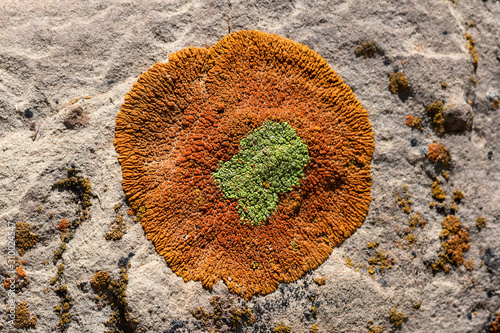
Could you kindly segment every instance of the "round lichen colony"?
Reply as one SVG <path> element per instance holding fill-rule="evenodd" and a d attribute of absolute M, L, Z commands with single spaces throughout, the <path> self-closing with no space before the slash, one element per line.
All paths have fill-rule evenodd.
<path fill-rule="evenodd" d="M 303 168 L 310 160 L 309 153 L 307 147 L 294 130 L 287 122 L 277 123 L 266 121 L 262 126 L 240 141 L 241 151 L 226 162 L 220 162 L 220 167 L 213 175 L 218 186 L 227 198 L 238 200 L 242 224 L 246 224 L 248 220 L 251 225 L 261 225 L 277 209 L 279 194 L 291 191 L 293 187 L 300 185 L 299 180 L 303 178 Z"/>

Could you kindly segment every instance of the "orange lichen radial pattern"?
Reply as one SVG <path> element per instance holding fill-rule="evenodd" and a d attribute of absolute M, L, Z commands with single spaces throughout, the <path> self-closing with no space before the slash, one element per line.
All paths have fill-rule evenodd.
<path fill-rule="evenodd" d="M 191 47 L 170 55 L 168 63 L 157 63 L 140 77 L 128 94 L 116 120 L 115 144 L 123 174 L 123 187 L 132 209 L 141 213 L 140 221 L 147 235 L 173 271 L 186 280 L 200 280 L 205 288 L 211 288 L 221 279 L 234 292 L 248 299 L 254 295 L 272 293 L 280 282 L 292 282 L 327 259 L 334 247 L 340 244 L 360 226 L 366 215 L 371 198 L 370 163 L 374 147 L 373 135 L 367 112 L 357 100 L 351 90 L 319 55 L 305 46 L 279 36 L 255 31 L 241 31 L 227 36 L 209 49 Z M 288 123 L 308 147 L 310 158 L 299 185 L 280 195 L 277 209 L 262 225 L 241 224 L 237 199 L 227 199 L 214 181 L 213 173 L 240 150 L 239 141 L 267 121 Z"/>

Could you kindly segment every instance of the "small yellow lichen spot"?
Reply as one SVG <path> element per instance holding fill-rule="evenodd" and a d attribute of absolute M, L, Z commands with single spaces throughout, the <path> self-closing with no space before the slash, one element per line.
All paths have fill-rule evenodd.
<path fill-rule="evenodd" d="M 291 327 L 289 326 L 285 326 L 280 322 L 273 330 L 274 333 L 290 333 L 291 331 Z"/>
<path fill-rule="evenodd" d="M 478 230 L 481 230 L 484 226 L 485 228 L 486 223 L 485 219 L 482 217 L 478 217 L 476 220 L 476 228 L 477 226 Z"/>
<path fill-rule="evenodd" d="M 355 266 L 351 259 L 348 257 L 346 257 L 346 266 L 350 268 L 354 267 Z"/>
<path fill-rule="evenodd" d="M 432 197 L 436 199 L 437 200 L 444 200 L 445 198 L 445 193 L 440 186 L 440 184 L 438 180 L 435 180 L 431 186 L 432 193 Z"/>
<path fill-rule="evenodd" d="M 390 309 L 390 320 L 393 325 L 397 328 L 401 326 L 403 323 L 408 317 L 404 315 L 401 311 L 397 312 L 396 308 L 392 309 Z"/>

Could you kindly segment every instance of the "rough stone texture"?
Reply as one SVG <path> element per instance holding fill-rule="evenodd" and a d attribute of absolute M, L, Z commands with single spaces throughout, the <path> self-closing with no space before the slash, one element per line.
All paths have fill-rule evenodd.
<path fill-rule="evenodd" d="M 499 111 L 491 108 L 491 96 L 500 96 L 500 4 L 494 0 L 420 1 L 255 1 L 63 1 L 6 0 L 0 6 L 0 235 L 7 235 L 7 223 L 28 222 L 41 241 L 20 258 L 30 282 L 17 296 L 18 303 L 26 301 L 31 315 L 38 317 L 36 332 L 51 332 L 59 320 L 53 309 L 60 301 L 49 281 L 57 274 L 58 265 L 52 265 L 53 254 L 61 242 L 57 227 L 61 220 L 75 218 L 76 203 L 67 203 L 71 193 L 52 189 L 52 184 L 66 176 L 66 169 L 74 164 L 90 181 L 94 195 L 90 218 L 79 227 L 63 255 L 64 269 L 62 280 L 72 297 L 70 332 L 102 332 L 111 312 L 109 304 L 99 310 L 89 281 L 98 270 L 109 271 L 113 279 L 119 279 L 119 262 L 129 262 L 127 296 L 128 312 L 137 318 L 137 332 L 204 332 L 202 325 L 190 313 L 199 306 L 211 312 L 209 301 L 215 294 L 226 300 L 233 296 L 221 282 L 211 291 L 203 290 L 200 283 L 185 282 L 173 273 L 146 238 L 140 224 L 125 214 L 127 231 L 120 241 L 104 240 L 116 217 L 115 204 L 120 205 L 121 214 L 128 209 L 121 185 L 121 171 L 113 145 L 115 118 L 126 94 L 141 73 L 158 61 L 166 61 L 168 54 L 186 47 L 212 45 L 230 32 L 245 29 L 258 29 L 288 37 L 317 51 L 351 87 L 369 113 L 375 136 L 375 151 L 372 162 L 373 198 L 365 223 L 318 268 L 291 284 L 279 286 L 277 292 L 245 302 L 257 318 L 254 325 L 242 327 L 244 332 L 269 332 L 281 322 L 292 327 L 292 332 L 306 332 L 317 322 L 320 332 L 367 332 L 371 323 L 386 326 L 386 332 L 395 331 L 388 318 L 391 307 L 409 316 L 398 332 L 487 332 L 500 308 L 500 205 L 500 166 Z M 450 151 L 453 159 L 448 182 L 440 176 L 448 210 L 453 190 L 460 189 L 465 196 L 455 212 L 464 227 L 470 227 L 470 248 L 464 259 L 473 261 L 475 268 L 471 273 L 462 266 L 433 275 L 425 263 L 439 253 L 442 214 L 429 207 L 432 181 L 422 166 L 428 144 L 439 139 Z M 426 106 L 436 99 L 472 103 L 473 130 L 438 138 L 425 120 L 423 133 L 405 126 L 406 115 L 424 116 Z M 411 214 L 421 211 L 428 225 L 413 232 L 419 241 L 406 250 L 401 244 L 409 217 L 395 201 L 405 183 L 411 196 Z M 367 242 L 380 242 L 379 249 L 396 259 L 391 269 L 369 275 L 368 260 L 376 252 L 367 248 Z M 412 91 L 406 96 L 392 95 L 388 88 L 389 75 L 395 71 L 404 71 Z M 75 104 L 88 112 L 88 125 L 70 130 L 62 123 Z M 355 57 L 355 47 L 362 41 L 373 41 L 380 52 L 373 58 Z M 464 32 L 472 34 L 480 62 L 475 75 Z M 0 331 L 17 332 L 2 315 Z M 480 233 L 475 226 L 476 217 L 483 216 L 487 225 Z M 7 276 L 7 260 L 0 260 L 1 279 Z M 318 287 L 313 279 L 325 275 L 326 284 Z M 345 256 L 363 268 L 346 267 Z M 7 236 L 0 238 L 0 249 L 7 249 Z M 0 296 L 7 302 L 7 293 L 2 286 Z M 312 304 L 317 308 L 317 320 L 311 314 Z M 441 87 L 441 81 L 447 82 L 446 90 Z M 477 85 L 470 82 L 476 75 Z M 420 310 L 412 305 L 419 302 Z"/>
<path fill-rule="evenodd" d="M 473 123 L 473 109 L 461 96 L 457 98 L 457 101 L 451 101 L 448 107 L 443 110 L 444 126 L 446 132 L 462 132 L 470 130 Z"/>

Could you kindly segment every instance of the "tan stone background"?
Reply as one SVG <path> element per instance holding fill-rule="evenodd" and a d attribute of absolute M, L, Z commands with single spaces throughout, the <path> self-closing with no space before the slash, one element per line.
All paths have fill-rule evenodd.
<path fill-rule="evenodd" d="M 490 325 L 500 308 L 500 164 L 499 109 L 492 109 L 492 100 L 500 95 L 500 2 L 491 0 L 309 1 L 211 1 L 191 0 L 179 1 L 3 0 L 0 4 L 0 223 L 0 279 L 7 277 L 7 224 L 20 221 L 29 223 L 41 241 L 19 259 L 27 261 L 22 267 L 31 281 L 17 295 L 18 302 L 26 301 L 31 315 L 37 315 L 37 328 L 27 331 L 52 332 L 60 320 L 53 310 L 60 300 L 50 283 L 62 261 L 64 265 L 62 279 L 72 298 L 71 319 L 66 332 L 103 332 L 112 311 L 108 304 L 100 310 L 89 282 L 98 270 L 108 271 L 114 279 L 119 279 L 119 260 L 129 259 L 126 312 L 136 318 L 135 332 L 209 332 L 191 313 L 199 306 L 211 312 L 210 299 L 217 294 L 222 300 L 243 306 L 243 302 L 227 292 L 225 285 L 219 283 L 213 291 L 203 290 L 199 282 L 185 282 L 171 271 L 146 238 L 140 224 L 125 214 L 126 234 L 118 241 L 104 239 L 116 219 L 115 204 L 123 214 L 128 209 L 121 186 L 121 171 L 113 144 L 115 118 L 125 95 L 140 74 L 156 62 L 164 62 L 171 53 L 190 46 L 212 45 L 229 33 L 243 29 L 255 29 L 278 34 L 304 44 L 319 53 L 346 82 L 370 114 L 376 146 L 372 162 L 373 200 L 365 223 L 318 268 L 292 284 L 281 285 L 275 293 L 246 302 L 257 321 L 240 329 L 245 332 L 271 332 L 280 322 L 291 327 L 291 332 L 308 332 L 316 322 L 319 332 L 367 332 L 372 324 L 386 327 L 384 332 L 489 332 Z M 472 272 L 460 265 L 449 272 L 433 274 L 424 262 L 438 255 L 442 215 L 429 207 L 434 170 L 423 159 L 431 142 L 440 141 L 451 151 L 452 165 L 449 182 L 444 181 L 448 207 L 453 190 L 459 189 L 466 195 L 456 214 L 464 226 L 470 227 L 470 249 L 464 256 L 475 264 Z M 78 228 L 57 265 L 51 260 L 61 243 L 58 225 L 62 218 L 74 219 L 77 205 L 68 201 L 71 193 L 52 189 L 52 184 L 66 177 L 66 170 L 73 165 L 90 181 L 94 195 L 90 218 Z M 464 105 L 470 101 L 475 120 L 471 131 L 438 137 L 425 120 L 423 133 L 404 125 L 408 114 L 423 116 L 426 106 L 437 98 L 448 104 Z M 410 248 L 397 247 L 409 217 L 395 202 L 405 183 L 412 200 L 411 211 L 424 213 L 428 225 L 414 233 L 419 241 Z M 367 242 L 380 242 L 379 248 L 396 260 L 391 269 L 371 275 L 366 268 L 375 251 L 366 247 Z M 405 99 L 388 91 L 389 73 L 402 70 L 408 78 L 412 93 Z M 354 48 L 361 41 L 373 41 L 380 50 L 375 58 L 355 57 Z M 77 105 L 88 121 L 70 129 L 63 122 Z M 389 310 L 395 307 L 409 317 L 398 330 L 389 321 Z M 476 76 L 464 33 L 473 35 L 479 63 Z M 17 332 L 2 314 L 0 331 Z M 486 228 L 479 232 L 474 224 L 478 215 L 486 218 Z M 313 279 L 325 275 L 326 284 L 318 287 Z M 0 298 L 7 303 L 7 291 L 0 286 Z M 346 257 L 362 268 L 346 267 Z M 317 308 L 317 319 L 310 313 L 313 306 Z M 441 88 L 441 81 L 447 81 L 447 89 Z"/>

